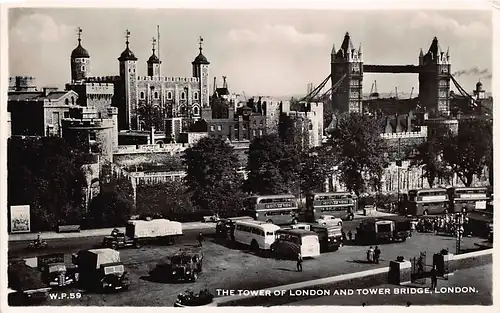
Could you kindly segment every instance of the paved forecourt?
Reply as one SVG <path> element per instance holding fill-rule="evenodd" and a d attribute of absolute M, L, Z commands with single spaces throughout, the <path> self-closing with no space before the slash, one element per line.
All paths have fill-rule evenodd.
<path fill-rule="evenodd" d="M 306 259 L 303 265 L 305 271 L 298 273 L 295 269 L 296 265 L 294 261 L 279 260 L 269 256 L 256 255 L 236 247 L 225 246 L 223 240 L 207 239 L 202 248 L 205 257 L 203 265 L 203 272 L 196 283 L 162 283 L 154 281 L 148 274 L 158 262 L 164 259 L 173 252 L 178 250 L 183 245 L 167 246 L 150 246 L 139 249 L 127 249 L 121 250 L 121 257 L 130 275 L 132 285 L 130 291 L 125 294 L 111 294 L 107 295 L 93 294 L 84 294 L 80 300 L 49 300 L 47 305 L 71 305 L 142 306 L 172 306 L 179 293 L 184 292 L 188 289 L 196 291 L 208 287 L 215 295 L 217 289 L 246 289 L 257 290 L 323 278 L 373 269 L 387 267 L 390 261 L 401 255 L 408 257 L 417 255 L 421 250 L 425 249 L 429 255 L 427 264 L 432 262 L 432 254 L 444 248 L 453 248 L 455 242 L 453 238 L 424 234 L 417 234 L 403 243 L 396 243 L 381 245 L 382 254 L 380 264 L 365 264 L 367 246 L 345 246 L 338 251 L 324 254 L 315 259 Z M 473 248 L 476 239 L 464 237 L 463 248 Z M 195 244 L 194 237 L 191 244 Z"/>
<path fill-rule="evenodd" d="M 348 305 L 352 306 L 371 305 L 475 305 L 492 305 L 492 291 L 493 287 L 492 280 L 492 264 L 459 270 L 457 271 L 447 279 L 438 279 L 437 290 L 433 291 L 429 289 L 430 293 L 424 293 L 426 288 L 430 288 L 431 284 L 429 277 L 424 284 L 414 284 L 402 286 L 387 285 L 374 286 L 363 290 L 366 294 L 360 294 L 356 291 L 351 295 L 332 295 L 314 298 L 285 304 L 291 306 L 315 306 Z M 405 291 L 412 294 L 400 294 Z M 460 287 L 459 291 L 452 287 Z"/>

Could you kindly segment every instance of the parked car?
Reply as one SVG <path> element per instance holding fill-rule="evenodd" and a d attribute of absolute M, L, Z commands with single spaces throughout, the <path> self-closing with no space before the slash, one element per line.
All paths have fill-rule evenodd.
<path fill-rule="evenodd" d="M 329 215 L 321 215 L 316 221 L 317 224 L 324 225 L 333 225 L 342 226 L 343 223 L 341 218 Z"/>

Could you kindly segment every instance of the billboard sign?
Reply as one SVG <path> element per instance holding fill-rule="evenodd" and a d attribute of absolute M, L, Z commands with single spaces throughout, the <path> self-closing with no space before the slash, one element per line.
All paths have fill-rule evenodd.
<path fill-rule="evenodd" d="M 31 231 L 30 226 L 30 205 L 14 205 L 10 207 L 10 211 L 11 233 L 25 233 Z"/>

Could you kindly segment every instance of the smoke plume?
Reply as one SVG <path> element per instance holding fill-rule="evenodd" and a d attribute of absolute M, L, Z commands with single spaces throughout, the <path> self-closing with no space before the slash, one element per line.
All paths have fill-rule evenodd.
<path fill-rule="evenodd" d="M 460 70 L 454 73 L 453 72 L 453 76 L 457 77 L 465 75 L 466 76 L 478 76 L 481 78 L 487 79 L 491 79 L 492 75 L 492 73 L 487 69 L 480 69 L 476 67 L 465 70 Z"/>

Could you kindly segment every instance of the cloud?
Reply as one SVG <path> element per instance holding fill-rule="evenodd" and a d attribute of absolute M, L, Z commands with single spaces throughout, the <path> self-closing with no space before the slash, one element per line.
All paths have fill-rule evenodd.
<path fill-rule="evenodd" d="M 63 24 L 59 26 L 52 17 L 42 14 L 35 13 L 21 18 L 17 22 L 15 27 L 11 30 L 10 35 L 14 37 L 17 41 L 25 43 L 36 42 L 41 42 L 54 43 L 59 41 L 70 34 L 73 28 Z"/>
<path fill-rule="evenodd" d="M 486 24 L 479 22 L 474 22 L 467 24 L 461 24 L 456 20 L 452 18 L 448 18 L 441 15 L 437 13 L 430 13 L 418 12 L 412 19 L 410 22 L 410 28 L 413 29 L 432 28 L 437 30 L 440 32 L 451 31 L 455 36 L 462 37 L 478 36 L 482 37 L 486 36 L 490 36 L 490 30 Z"/>
<path fill-rule="evenodd" d="M 279 42 L 290 43 L 296 45 L 321 45 L 325 43 L 327 39 L 326 34 L 316 33 L 302 33 L 293 26 L 287 25 L 273 25 L 267 24 L 254 31 L 247 29 L 236 29 L 230 30 L 228 36 L 230 40 L 241 43 L 245 42 L 257 44 L 270 44 Z"/>

